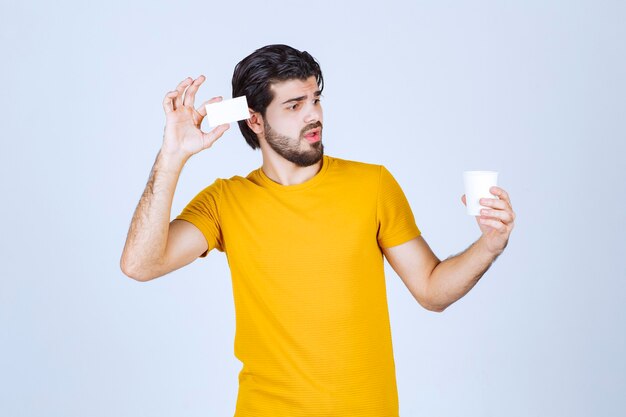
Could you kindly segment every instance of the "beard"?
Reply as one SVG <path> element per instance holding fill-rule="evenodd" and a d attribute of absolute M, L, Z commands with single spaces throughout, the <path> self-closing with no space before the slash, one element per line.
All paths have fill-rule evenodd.
<path fill-rule="evenodd" d="M 305 167 L 310 166 L 318 162 L 323 156 L 324 147 L 322 143 L 322 124 L 319 122 L 309 125 L 302 129 L 298 139 L 296 139 L 274 132 L 269 124 L 264 119 L 265 137 L 268 144 L 274 151 L 285 159 L 301 167 Z M 319 127 L 320 127 L 319 135 L 320 139 L 318 142 L 310 143 L 304 139 L 304 132 Z M 306 143 L 306 149 L 302 150 L 299 145 L 303 142 Z"/>

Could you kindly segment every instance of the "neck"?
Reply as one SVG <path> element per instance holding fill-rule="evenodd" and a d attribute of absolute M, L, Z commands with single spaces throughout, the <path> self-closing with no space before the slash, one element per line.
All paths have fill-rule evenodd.
<path fill-rule="evenodd" d="M 285 159 L 279 155 L 274 153 L 273 155 L 263 152 L 263 162 L 262 169 L 266 176 L 276 183 L 287 186 L 301 184 L 311 179 L 321 170 L 323 163 L 323 157 L 316 163 L 307 167 L 301 167 Z"/>

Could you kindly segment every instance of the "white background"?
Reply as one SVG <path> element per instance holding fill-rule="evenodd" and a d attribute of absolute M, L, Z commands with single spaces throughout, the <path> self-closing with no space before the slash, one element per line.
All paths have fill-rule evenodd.
<path fill-rule="evenodd" d="M 128 227 L 162 140 L 164 121 L 161 99 L 185 77 L 207 76 L 197 96 L 197 104 L 219 94 L 230 98 L 232 70 L 241 59 L 261 46 L 281 42 L 311 53 L 320 62 L 324 76 L 324 138 L 326 155 L 385 165 L 403 187 L 424 237 L 441 260 L 464 250 L 481 235 L 475 220 L 464 213 L 462 170 L 499 170 L 501 186 L 510 193 L 517 220 L 507 249 L 472 291 L 440 315 L 421 308 L 391 268 L 386 264 L 389 301 L 402 416 L 623 416 L 626 412 L 626 328 L 624 155 L 625 147 L 626 6 L 620 1 L 539 1 L 231 2 L 36 2 L 4 0 L 0 7 L 2 116 L 0 162 L 2 232 L 0 246 L 0 416 L 230 416 L 234 410 L 240 364 L 233 355 L 234 313 L 230 275 L 225 255 L 218 252 L 157 280 L 142 284 L 123 275 L 118 265 Z M 193 157 L 183 170 L 173 203 L 172 218 L 213 179 L 247 174 L 261 165 L 261 154 L 250 149 L 234 124 L 213 148 Z"/>

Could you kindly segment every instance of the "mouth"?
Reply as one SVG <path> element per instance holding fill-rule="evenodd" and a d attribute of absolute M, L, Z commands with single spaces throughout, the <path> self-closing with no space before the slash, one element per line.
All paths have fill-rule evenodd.
<path fill-rule="evenodd" d="M 318 142 L 321 138 L 320 134 L 321 130 L 321 128 L 317 128 L 310 130 L 306 133 L 305 133 L 304 137 L 309 143 L 313 143 Z"/>

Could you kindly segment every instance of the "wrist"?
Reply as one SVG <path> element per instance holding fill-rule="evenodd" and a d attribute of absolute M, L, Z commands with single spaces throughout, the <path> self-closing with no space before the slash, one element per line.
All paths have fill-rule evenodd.
<path fill-rule="evenodd" d="M 491 242 L 483 235 L 478 239 L 477 243 L 481 250 L 483 252 L 493 259 L 497 258 L 497 257 L 503 252 L 504 248 L 499 248 L 493 247 L 493 242 Z"/>
<path fill-rule="evenodd" d="M 192 155 L 186 155 L 180 152 L 173 151 L 169 151 L 163 148 L 161 148 L 157 156 L 157 160 L 162 169 L 164 168 L 167 170 L 171 169 L 174 170 L 181 170 L 184 165 L 190 157 Z"/>

